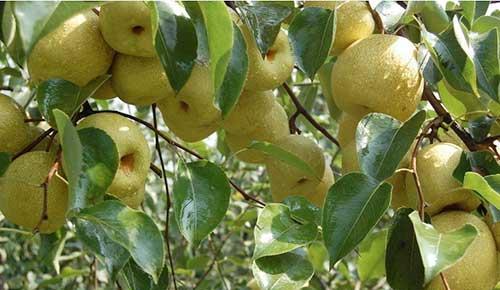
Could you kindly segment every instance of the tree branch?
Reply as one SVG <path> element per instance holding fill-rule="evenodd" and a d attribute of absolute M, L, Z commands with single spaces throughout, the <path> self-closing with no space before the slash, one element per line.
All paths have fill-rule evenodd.
<path fill-rule="evenodd" d="M 295 94 L 292 90 L 287 83 L 283 83 L 283 87 L 287 93 L 289 95 L 297 110 L 297 112 L 304 116 L 310 123 L 328 139 L 340 148 L 340 145 L 338 141 L 323 127 L 310 115 L 300 102 Z"/>

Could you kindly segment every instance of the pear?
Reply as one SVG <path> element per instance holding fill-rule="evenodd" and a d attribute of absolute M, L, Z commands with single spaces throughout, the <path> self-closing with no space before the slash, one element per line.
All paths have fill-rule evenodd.
<path fill-rule="evenodd" d="M 22 155 L 11 163 L 5 173 L 0 179 L 0 208 L 6 219 L 13 223 L 33 231 L 39 223 L 42 217 L 44 201 L 44 190 L 42 186 L 48 175 L 54 163 L 56 158 L 54 154 L 41 151 L 34 151 Z M 68 201 L 68 190 L 66 182 L 59 175 L 55 174 L 52 178 L 48 185 L 47 196 L 47 214 L 46 219 L 43 219 L 38 229 L 40 232 L 45 234 L 54 232 L 64 225 Z"/>
<path fill-rule="evenodd" d="M 447 208 L 454 208 L 467 211 L 473 210 L 479 206 L 480 202 L 473 192 L 462 188 L 461 184 L 453 177 L 453 173 L 460 161 L 461 155 L 463 151 L 459 146 L 449 143 L 435 143 L 420 149 L 416 157 L 417 171 L 425 201 L 428 205 L 425 210 L 431 216 L 436 214 Z M 406 178 L 406 183 L 408 194 L 408 198 L 411 205 L 416 205 L 418 201 L 418 195 L 412 174 L 408 174 Z"/>
<path fill-rule="evenodd" d="M 367 111 L 387 114 L 401 121 L 408 119 L 416 109 L 421 97 L 424 83 L 420 70 L 420 66 L 417 60 L 417 51 L 412 43 L 405 38 L 393 35 L 373 35 L 357 42 L 345 50 L 338 58 L 332 70 L 332 88 L 334 100 L 340 109 L 354 115 Z"/>
<path fill-rule="evenodd" d="M 214 89 L 210 71 L 207 65 L 197 63 L 193 68 L 191 75 L 185 85 L 179 92 L 177 96 L 170 95 L 159 101 L 158 106 L 163 116 L 164 122 L 175 135 L 187 142 L 194 142 L 199 141 L 207 137 L 213 133 L 220 127 L 221 113 L 214 103 Z"/>
<path fill-rule="evenodd" d="M 29 129 L 29 125 L 25 123 L 25 114 L 19 105 L 14 100 L 7 96 L 0 94 L 0 152 L 4 152 L 14 154 L 20 151 L 30 143 Z"/>
<path fill-rule="evenodd" d="M 146 139 L 137 125 L 128 119 L 117 114 L 109 113 L 98 113 L 87 117 L 80 122 L 77 127 L 78 129 L 92 127 L 103 130 L 112 138 L 117 147 L 119 158 L 119 166 L 112 183 L 108 189 L 108 193 L 120 198 L 126 197 L 134 194 L 142 189 L 147 176 L 151 160 L 151 153 Z"/>
<path fill-rule="evenodd" d="M 436 230 L 442 233 L 450 232 L 458 229 L 467 224 L 475 226 L 479 233 L 478 235 L 466 251 L 464 255 L 456 264 L 444 271 L 444 273 L 451 289 L 458 290 L 490 290 L 495 287 L 497 280 L 497 252 L 494 239 L 486 223 L 479 218 L 471 214 L 461 211 L 448 211 L 440 214 L 432 218 L 432 223 Z M 425 290 L 438 290 L 445 289 L 440 276 L 436 276 L 426 287 Z"/>
<path fill-rule="evenodd" d="M 149 58 L 139 57 L 122 54 L 117 54 L 113 63 L 112 70 L 112 87 L 120 99 L 129 104 L 145 106 L 150 105 L 168 97 L 174 98 L 175 92 L 171 87 L 165 72 L 158 57 Z"/>
<path fill-rule="evenodd" d="M 113 89 L 111 79 L 108 79 L 107 81 L 102 84 L 94 94 L 93 97 L 94 99 L 105 100 L 111 99 L 117 96 Z"/>
<path fill-rule="evenodd" d="M 124 195 L 121 199 L 122 202 L 131 208 L 136 209 L 138 209 L 141 205 L 144 200 L 145 196 L 145 185 L 142 187 L 136 192 L 132 194 L 125 196 Z"/>
<path fill-rule="evenodd" d="M 302 195 L 307 196 L 316 192 L 316 189 L 325 175 L 325 161 L 322 149 L 312 140 L 306 137 L 299 135 L 289 135 L 275 142 L 277 146 L 287 151 L 296 156 L 309 165 L 313 172 L 307 172 L 289 164 L 274 158 L 268 158 L 266 164 L 269 176 L 271 187 L 271 192 L 276 201 L 289 195 Z"/>
<path fill-rule="evenodd" d="M 375 22 L 367 3 L 359 1 L 349 1 L 345 2 L 335 1 L 306 1 L 304 7 L 318 7 L 332 10 L 336 8 L 336 28 L 332 46 L 330 53 L 332 55 L 337 56 L 353 43 L 372 35 L 375 29 Z"/>
<path fill-rule="evenodd" d="M 345 147 L 355 139 L 357 127 L 360 120 L 369 112 L 362 112 L 358 114 L 352 115 L 354 114 L 349 114 L 344 112 L 341 117 L 339 124 L 339 130 L 337 138 L 339 142 L 341 147 Z"/>
<path fill-rule="evenodd" d="M 144 2 L 136 1 L 127 1 L 125 2 L 117 2 L 107 3 L 101 7 L 99 17 L 99 26 L 103 36 L 107 43 L 115 50 L 123 54 L 144 57 L 154 57 L 156 53 L 153 43 L 152 26 L 151 21 L 150 10 Z"/>
<path fill-rule="evenodd" d="M 79 86 L 84 86 L 97 77 L 106 73 L 112 62 L 113 58 L 114 52 L 103 39 L 98 27 L 98 16 L 91 11 L 86 10 L 73 16 L 47 35 L 38 41 L 28 58 L 28 70 L 32 79 L 36 84 L 51 78 L 61 78 L 72 82 Z"/>
<path fill-rule="evenodd" d="M 265 154 L 259 151 L 251 149 L 243 151 L 240 151 L 249 146 L 252 141 L 264 141 L 273 143 L 289 134 L 288 120 L 287 115 L 284 109 L 275 99 L 270 90 L 263 92 L 243 92 L 237 104 L 229 116 L 223 121 L 222 125 L 226 132 L 226 140 L 227 144 L 233 153 L 239 152 L 235 156 L 242 161 L 253 163 L 263 163 L 267 158 Z"/>

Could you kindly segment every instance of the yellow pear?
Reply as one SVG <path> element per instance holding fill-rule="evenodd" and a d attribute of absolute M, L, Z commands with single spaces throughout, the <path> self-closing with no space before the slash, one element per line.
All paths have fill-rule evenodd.
<path fill-rule="evenodd" d="M 115 50 L 123 54 L 144 57 L 152 57 L 157 54 L 153 45 L 152 27 L 151 20 L 150 11 L 148 7 L 144 2 L 138 1 L 129 1 L 119 2 L 107 3 L 101 7 L 99 18 L 99 26 L 103 36 L 107 43 Z"/>
<path fill-rule="evenodd" d="M 138 209 L 141 205 L 144 200 L 145 196 L 145 185 L 142 187 L 136 192 L 132 194 L 125 196 L 121 197 L 121 201 L 125 204 L 131 208 L 136 209 Z"/>
<path fill-rule="evenodd" d="M 459 162 L 463 150 L 456 145 L 449 143 L 434 143 L 423 148 L 419 151 L 416 157 L 418 175 L 425 201 L 428 205 L 425 210 L 431 216 L 440 212 L 444 209 L 450 207 L 468 211 L 474 210 L 480 203 L 479 199 L 469 190 L 463 189 L 458 181 L 453 177 L 453 173 Z M 416 205 L 418 201 L 418 195 L 412 174 L 408 174 L 406 178 L 406 183 L 408 194 L 408 198 L 411 205 Z"/>
<path fill-rule="evenodd" d="M 355 42 L 371 35 L 375 29 L 375 22 L 367 3 L 359 1 L 349 1 L 345 2 L 335 1 L 306 1 L 304 7 L 318 7 L 332 10 L 336 8 L 336 29 L 330 54 L 333 55 L 338 55 L 349 46 Z"/>
<path fill-rule="evenodd" d="M 175 93 L 171 87 L 165 72 L 158 57 L 149 58 L 132 56 L 123 54 L 117 54 L 113 63 L 112 70 L 112 87 L 114 91 L 120 99 L 129 104 L 145 106 L 150 105 L 168 97 L 173 97 Z"/>
<path fill-rule="evenodd" d="M 413 43 L 403 37 L 383 34 L 385 35 L 373 35 L 357 42 L 344 51 L 338 58 L 332 70 L 332 88 L 334 100 L 340 109 L 354 115 L 367 111 L 385 113 L 403 122 L 411 116 L 416 109 L 421 97 L 423 89 L 423 80 L 420 70 L 420 65 L 417 60 L 417 51 Z"/>
<path fill-rule="evenodd" d="M 349 114 L 344 112 L 339 122 L 339 130 L 337 138 L 342 148 L 347 146 L 347 145 L 355 140 L 355 137 L 358 123 L 366 114 L 363 112 L 359 114 Z"/>
<path fill-rule="evenodd" d="M 315 191 L 325 174 L 325 161 L 322 149 L 312 140 L 301 135 L 289 135 L 276 141 L 276 145 L 296 156 L 309 165 L 313 172 L 307 172 L 289 164 L 274 158 L 267 158 L 266 164 L 271 186 L 271 194 L 276 197 L 276 200 L 291 195 L 309 195 Z"/>
<path fill-rule="evenodd" d="M 464 256 L 458 262 L 448 269 L 444 271 L 444 273 L 451 289 L 456 290 L 489 290 L 493 289 L 497 281 L 497 252 L 494 239 L 486 223 L 479 218 L 471 214 L 460 211 L 448 211 L 440 214 L 432 218 L 432 224 L 439 232 L 444 233 L 456 230 L 467 224 L 475 226 L 479 233 L 478 235 L 466 251 Z M 426 286 L 425 290 L 445 290 L 441 277 L 437 276 Z"/>
<path fill-rule="evenodd" d="M 0 179 L 0 209 L 7 219 L 11 222 L 33 231 L 39 223 L 42 217 L 44 201 L 44 190 L 42 186 L 48 175 L 54 163 L 56 158 L 54 154 L 41 151 L 37 151 L 24 154 L 12 162 L 5 173 Z M 66 182 L 56 174 L 52 178 L 48 185 L 47 198 L 47 218 L 43 219 L 38 229 L 42 233 L 52 233 L 64 225 L 68 201 L 68 191 Z"/>
<path fill-rule="evenodd" d="M 108 189 L 109 193 L 119 198 L 132 195 L 142 189 L 147 176 L 151 160 L 151 153 L 146 139 L 137 125 L 125 117 L 111 113 L 99 113 L 87 117 L 80 122 L 77 127 L 78 129 L 92 127 L 100 129 L 107 133 L 112 139 L 117 147 L 119 158 L 119 166 L 112 183 Z"/>
<path fill-rule="evenodd" d="M 25 114 L 22 109 L 14 100 L 7 96 L 0 94 L 0 152 L 4 152 L 14 154 L 20 151 L 28 145 L 30 141 L 29 130 L 29 125 L 25 123 Z"/>
<path fill-rule="evenodd" d="M 102 84 L 94 94 L 93 97 L 94 99 L 107 100 L 116 97 L 116 94 L 113 89 L 111 79 L 108 79 L 107 81 Z"/>
<path fill-rule="evenodd" d="M 209 68 L 204 64 L 196 63 L 188 80 L 177 96 L 170 95 L 159 101 L 158 106 L 162 113 L 164 121 L 167 126 L 177 137 L 187 142 L 194 142 L 199 141 L 207 137 L 216 131 L 220 127 L 221 111 L 215 107 L 214 90 Z"/>
<path fill-rule="evenodd" d="M 28 59 L 28 68 L 31 78 L 36 84 L 51 78 L 61 78 L 72 82 L 79 86 L 84 86 L 97 77 L 106 73 L 112 62 L 113 58 L 114 52 L 103 39 L 98 26 L 98 17 L 93 11 L 85 11 L 77 14 L 67 20 L 60 26 L 38 41 L 31 53 Z"/>

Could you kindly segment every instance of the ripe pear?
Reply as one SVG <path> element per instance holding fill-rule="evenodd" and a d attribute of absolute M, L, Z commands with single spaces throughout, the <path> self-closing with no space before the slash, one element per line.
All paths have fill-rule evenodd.
<path fill-rule="evenodd" d="M 115 50 L 123 54 L 144 57 L 152 57 L 157 54 L 153 45 L 152 26 L 151 21 L 150 10 L 144 2 L 136 1 L 127 1 L 125 2 L 117 2 L 107 3 L 101 7 L 99 18 L 99 26 L 103 36 L 107 43 Z"/>
<path fill-rule="evenodd" d="M 94 94 L 93 97 L 94 99 L 105 100 L 111 99 L 117 96 L 113 89 L 111 79 L 108 79 L 107 81 L 102 84 Z"/>
<path fill-rule="evenodd" d="M 125 196 L 121 197 L 121 201 L 125 204 L 131 208 L 136 209 L 138 209 L 144 200 L 145 196 L 145 185 L 142 187 L 136 192 L 132 194 Z"/>
<path fill-rule="evenodd" d="M 469 190 L 463 189 L 460 183 L 453 177 L 453 173 L 459 163 L 463 150 L 456 145 L 449 143 L 433 143 L 421 149 L 416 156 L 417 168 L 416 168 L 424 197 L 427 204 L 426 212 L 432 216 L 440 212 L 446 208 L 454 208 L 466 211 L 474 210 L 480 203 L 479 199 Z M 416 188 L 412 174 L 408 174 L 406 178 L 406 183 L 408 194 L 408 198 L 412 206 L 418 203 L 418 197 Z"/>
<path fill-rule="evenodd" d="M 416 109 L 421 97 L 423 89 L 423 80 L 420 70 L 420 66 L 417 60 L 417 51 L 412 43 L 405 38 L 393 35 L 373 35 L 357 42 L 345 50 L 338 58 L 332 70 L 332 86 L 333 96 L 338 107 L 349 114 L 358 114 L 364 111 L 385 113 L 403 122 L 411 116 Z"/>
<path fill-rule="evenodd" d="M 344 112 L 339 122 L 339 130 L 337 138 L 342 148 L 347 146 L 347 145 L 355 140 L 357 126 L 360 120 L 365 116 L 365 112 L 361 112 L 360 114 L 349 114 Z"/>
<path fill-rule="evenodd" d="M 0 209 L 8 221 L 23 227 L 32 230 L 38 225 L 42 217 L 44 201 L 44 190 L 42 186 L 48 175 L 54 163 L 56 158 L 54 154 L 41 151 L 34 151 L 22 155 L 11 163 L 4 175 L 0 179 Z M 55 174 L 52 178 L 48 185 L 47 196 L 47 218 L 42 221 L 38 229 L 40 232 L 45 234 L 54 232 L 64 225 L 68 201 L 68 191 L 67 184 L 59 175 Z"/>
<path fill-rule="evenodd" d="M 375 29 L 375 22 L 367 3 L 356 1 L 339 2 L 333 1 L 306 1 L 304 7 L 318 7 L 332 10 L 336 8 L 336 28 L 332 46 L 330 53 L 332 55 L 337 56 L 348 47 L 355 42 L 371 35 Z"/>
<path fill-rule="evenodd" d="M 117 54 L 113 63 L 112 70 L 112 87 L 120 99 L 129 104 L 145 106 L 150 105 L 168 97 L 172 97 L 176 94 L 171 87 L 160 61 L 157 57 L 148 58 L 132 56 L 123 54 Z"/>
<path fill-rule="evenodd" d="M 32 79 L 36 84 L 51 78 L 61 78 L 72 82 L 79 86 L 84 86 L 97 77 L 106 73 L 112 62 L 113 58 L 114 52 L 103 39 L 98 27 L 98 16 L 91 11 L 85 11 L 77 14 L 67 20 L 60 26 L 38 41 L 31 53 L 28 59 L 28 69 Z"/>
<path fill-rule="evenodd" d="M 191 75 L 185 85 L 179 92 L 177 96 L 170 95 L 159 101 L 158 106 L 162 113 L 164 121 L 167 126 L 173 133 L 181 139 L 187 142 L 194 142 L 199 141 L 207 137 L 216 131 L 220 126 L 221 113 L 214 103 L 214 89 L 209 68 L 201 63 L 197 63 L 193 68 Z"/>
<path fill-rule="evenodd" d="M 30 143 L 29 129 L 29 125 L 25 123 L 25 114 L 19 105 L 14 100 L 7 96 L 0 94 L 0 152 L 4 152 L 14 154 L 20 151 Z"/>
<path fill-rule="evenodd" d="M 301 135 L 288 135 L 274 143 L 279 147 L 291 153 L 299 158 L 307 164 L 312 169 L 312 173 L 305 171 L 274 158 L 267 158 L 266 163 L 271 186 L 271 192 L 276 201 L 289 195 L 302 195 L 306 196 L 316 192 L 316 189 L 325 175 L 325 161 L 322 149 L 312 140 Z"/>
<path fill-rule="evenodd" d="M 262 91 L 271 90 L 279 86 L 289 78 L 292 72 L 294 63 L 294 59 L 287 35 L 282 31 L 279 32 L 274 43 L 263 58 L 261 53 L 257 46 L 256 42 L 252 33 L 247 27 L 243 27 L 242 31 L 246 42 L 249 61 L 248 74 L 244 89 L 248 91 Z"/>
<path fill-rule="evenodd" d="M 117 147 L 119 158 L 119 166 L 112 183 L 108 189 L 108 193 L 120 198 L 132 195 L 142 189 L 147 176 L 151 160 L 151 153 L 147 141 L 138 126 L 128 119 L 117 114 L 109 113 L 99 113 L 87 117 L 80 122 L 77 127 L 78 129 L 92 127 L 100 129 L 107 133 L 112 139 Z"/>
<path fill-rule="evenodd" d="M 461 211 L 448 211 L 440 214 L 432 218 L 432 223 L 436 230 L 442 233 L 453 231 L 458 229 L 467 224 L 475 226 L 478 231 L 478 235 L 466 251 L 464 256 L 455 264 L 444 272 L 451 289 L 458 290 L 489 290 L 493 289 L 497 281 L 497 252 L 494 239 L 486 223 L 479 218 L 471 214 Z M 426 287 L 425 290 L 438 290 L 445 289 L 440 276 L 436 276 Z"/>

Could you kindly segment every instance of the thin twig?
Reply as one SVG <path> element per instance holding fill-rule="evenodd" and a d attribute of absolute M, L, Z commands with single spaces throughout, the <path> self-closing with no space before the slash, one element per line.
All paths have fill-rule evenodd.
<path fill-rule="evenodd" d="M 327 138 L 336 145 L 340 148 L 340 145 L 338 141 L 323 127 L 316 121 L 302 105 L 293 91 L 289 86 L 287 83 L 283 83 L 282 85 L 285 90 L 290 97 L 296 108 L 298 112 L 302 115 L 319 131 Z"/>
<path fill-rule="evenodd" d="M 162 177 L 162 173 L 161 169 L 158 168 L 155 164 L 151 163 L 150 166 L 150 170 L 152 170 L 158 177 Z"/>
<path fill-rule="evenodd" d="M 176 290 L 177 290 L 177 285 L 175 273 L 175 268 L 172 257 L 169 238 L 169 227 L 170 217 L 171 201 L 166 171 L 160 145 L 158 125 L 156 111 L 156 105 L 153 103 L 152 108 L 153 117 L 155 136 L 155 144 L 158 155 L 160 161 L 165 190 L 167 204 L 166 215 L 166 224 L 165 228 L 164 237 L 167 247 L 167 252 L 169 263 L 171 268 L 171 272 L 174 288 Z"/>
<path fill-rule="evenodd" d="M 50 129 L 46 130 L 31 143 L 24 148 L 13 156 L 12 159 L 13 160 L 17 159 L 20 156 L 30 151 L 34 148 L 48 136 L 53 132 L 57 131 L 51 127 Z"/>
<path fill-rule="evenodd" d="M 218 249 L 218 250 L 214 252 L 214 255 L 211 263 L 207 269 L 198 281 L 193 288 L 194 289 L 195 289 L 201 285 L 201 284 L 212 270 L 215 264 L 217 259 L 221 252 L 225 244 L 230 237 L 232 233 L 231 231 L 221 242 L 221 246 Z"/>
<path fill-rule="evenodd" d="M 443 272 L 440 272 L 440 276 L 443 284 L 445 288 L 445 290 L 451 290 L 451 288 Z"/>
<path fill-rule="evenodd" d="M 215 249 L 215 248 L 211 239 L 208 240 L 210 249 L 214 255 L 214 260 L 217 270 L 221 280 L 224 287 L 224 289 L 229 290 L 228 285 L 227 287 L 226 282 L 223 274 L 223 270 L 217 258 L 220 252 L 219 250 L 218 253 Z"/>
<path fill-rule="evenodd" d="M 27 123 L 43 122 L 46 120 L 43 118 L 27 118 L 29 119 L 25 119 L 24 122 Z"/>

